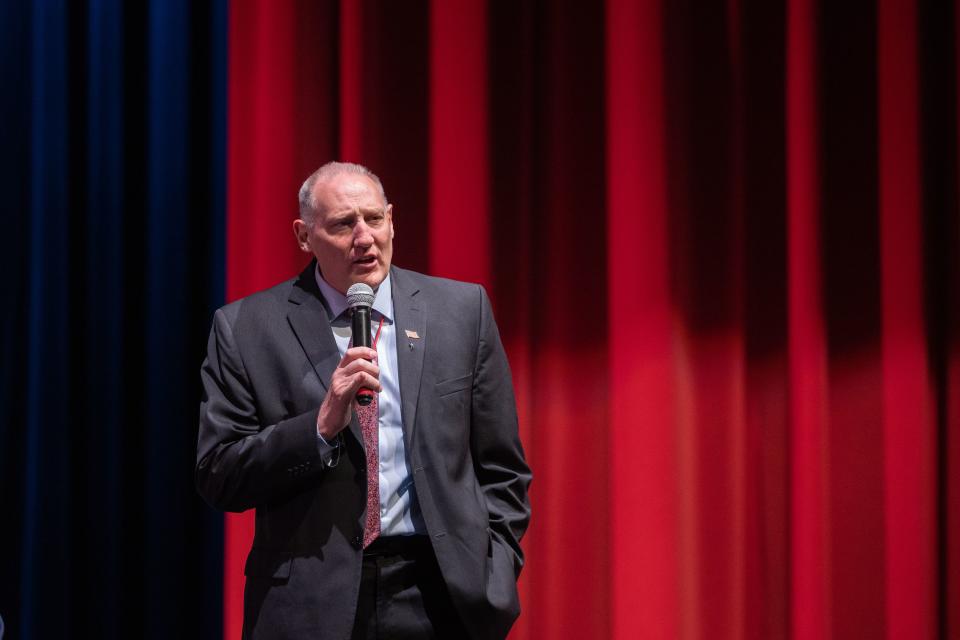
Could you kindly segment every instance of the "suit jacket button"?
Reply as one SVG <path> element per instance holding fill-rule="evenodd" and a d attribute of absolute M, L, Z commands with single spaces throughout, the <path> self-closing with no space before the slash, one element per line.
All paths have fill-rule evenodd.
<path fill-rule="evenodd" d="M 363 539 L 361 535 L 357 535 L 350 541 L 353 547 L 358 550 L 362 548 Z"/>

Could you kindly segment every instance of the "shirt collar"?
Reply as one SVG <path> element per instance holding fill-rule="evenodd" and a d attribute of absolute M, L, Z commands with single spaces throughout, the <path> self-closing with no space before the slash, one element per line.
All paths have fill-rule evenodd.
<path fill-rule="evenodd" d="M 315 278 L 320 291 L 326 302 L 331 322 L 345 312 L 348 307 L 346 296 L 335 289 L 324 279 L 317 264 L 315 268 Z M 372 308 L 388 321 L 392 322 L 393 311 L 392 294 L 390 276 L 389 271 L 387 276 L 376 289 L 374 302 Z"/>

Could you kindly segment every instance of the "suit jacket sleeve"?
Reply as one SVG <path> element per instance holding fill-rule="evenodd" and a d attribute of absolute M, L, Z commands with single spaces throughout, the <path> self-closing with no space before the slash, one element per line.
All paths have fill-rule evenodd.
<path fill-rule="evenodd" d="M 527 492 L 531 477 L 519 438 L 515 400 L 509 366 L 486 292 L 480 287 L 480 329 L 474 382 L 471 424 L 471 445 L 476 475 L 485 497 L 493 543 L 504 546 L 508 556 L 512 559 L 513 580 L 519 575 L 523 562 L 520 541 L 529 523 L 530 510 Z"/>
<path fill-rule="evenodd" d="M 295 492 L 307 478 L 323 471 L 323 466 L 317 444 L 316 420 L 319 408 L 270 425 L 261 425 L 250 383 L 228 314 L 223 308 L 216 312 L 208 343 L 207 355 L 201 369 L 202 394 L 195 480 L 199 492 L 209 504 L 221 510 L 240 512 Z"/>

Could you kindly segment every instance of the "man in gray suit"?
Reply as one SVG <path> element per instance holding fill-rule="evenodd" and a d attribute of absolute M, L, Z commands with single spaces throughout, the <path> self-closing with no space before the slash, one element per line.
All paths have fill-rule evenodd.
<path fill-rule="evenodd" d="M 422 275 L 392 266 L 393 212 L 378 178 L 359 164 L 329 163 L 307 178 L 300 192 L 300 217 L 293 223 L 298 246 L 315 258 L 300 276 L 217 310 L 201 375 L 203 387 L 196 470 L 197 491 L 214 507 L 230 512 L 256 508 L 256 536 L 245 566 L 244 638 L 504 638 L 520 611 L 516 583 L 524 559 L 519 542 L 529 523 L 527 491 L 531 476 L 520 445 L 510 371 L 486 293 L 481 286 Z M 371 319 L 377 339 L 373 348 L 351 346 L 346 290 L 360 281 L 377 291 Z M 354 399 L 361 388 L 375 391 L 374 413 L 364 413 Z"/>

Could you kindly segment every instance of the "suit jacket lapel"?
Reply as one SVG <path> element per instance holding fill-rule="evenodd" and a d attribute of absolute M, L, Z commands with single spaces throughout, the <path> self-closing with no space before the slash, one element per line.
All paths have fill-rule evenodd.
<path fill-rule="evenodd" d="M 341 358 L 328 318 L 328 313 L 321 300 L 321 296 L 315 280 L 315 262 L 311 262 L 294 284 L 289 297 L 291 307 L 287 317 L 292 329 L 325 390 L 329 390 L 329 385 L 333 372 Z M 349 428 L 361 443 L 362 439 L 357 420 L 353 417 Z"/>
<path fill-rule="evenodd" d="M 391 267 L 391 281 L 395 319 L 396 343 L 399 381 L 401 397 L 401 413 L 405 443 L 408 453 L 412 452 L 413 429 L 415 422 L 427 335 L 426 326 L 426 303 L 422 296 L 417 296 L 419 289 L 406 271 Z M 418 338 L 409 338 L 407 331 L 415 332 Z"/>

